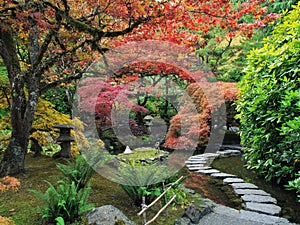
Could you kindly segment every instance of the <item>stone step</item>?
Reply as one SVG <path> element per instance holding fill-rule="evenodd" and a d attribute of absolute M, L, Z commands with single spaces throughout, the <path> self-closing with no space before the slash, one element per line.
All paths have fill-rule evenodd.
<path fill-rule="evenodd" d="M 240 178 L 226 178 L 223 180 L 223 184 L 225 185 L 233 183 L 240 183 L 244 182 L 244 180 Z"/>
<path fill-rule="evenodd" d="M 230 174 L 226 173 L 221 173 L 223 172 L 219 173 L 214 173 L 210 175 L 212 178 L 224 179 L 225 178 L 233 178 L 237 176 L 235 175 Z"/>
<path fill-rule="evenodd" d="M 240 213 L 239 218 L 243 219 L 248 220 L 259 222 L 263 224 L 276 224 L 287 223 L 288 225 L 289 221 L 287 219 L 275 216 L 274 216 L 263 214 L 256 212 L 245 210 L 240 210 Z"/>
<path fill-rule="evenodd" d="M 215 169 L 209 169 L 207 170 L 199 170 L 195 172 L 197 173 L 205 175 L 208 175 L 216 173 L 220 173 L 220 171 Z"/>
<path fill-rule="evenodd" d="M 262 190 L 254 189 L 234 189 L 234 193 L 235 191 L 236 195 L 240 196 L 241 195 L 257 195 L 270 196 L 270 194 Z"/>
<path fill-rule="evenodd" d="M 274 216 L 279 215 L 280 211 L 281 211 L 281 207 L 278 207 L 280 206 L 274 204 L 258 203 L 250 202 L 246 202 L 245 205 L 245 209 L 251 211 L 259 212 L 260 213 L 264 213 L 269 215 L 273 215 Z"/>
<path fill-rule="evenodd" d="M 234 189 L 257 189 L 259 188 L 255 185 L 251 183 L 234 183 L 230 184 L 233 188 Z"/>
<path fill-rule="evenodd" d="M 211 167 L 203 166 L 199 166 L 195 167 L 189 167 L 187 168 L 191 171 L 204 170 L 213 169 Z"/>
<path fill-rule="evenodd" d="M 203 164 L 207 163 L 207 160 L 198 160 L 196 161 L 188 161 L 184 162 L 187 164 L 185 165 L 199 164 Z"/>
<path fill-rule="evenodd" d="M 277 204 L 277 200 L 274 198 L 270 196 L 253 195 L 245 195 L 241 196 L 241 197 L 244 202 L 248 202 L 265 203 L 270 203 Z"/>

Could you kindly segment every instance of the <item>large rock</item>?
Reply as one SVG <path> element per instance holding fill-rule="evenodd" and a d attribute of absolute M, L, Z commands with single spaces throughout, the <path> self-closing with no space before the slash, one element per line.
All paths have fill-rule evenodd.
<path fill-rule="evenodd" d="M 88 224 L 105 225 L 114 225 L 118 220 L 119 222 L 123 221 L 125 225 L 135 225 L 135 223 L 134 222 L 129 220 L 120 210 L 111 205 L 105 205 L 94 209 L 90 212 L 87 214 Z"/>

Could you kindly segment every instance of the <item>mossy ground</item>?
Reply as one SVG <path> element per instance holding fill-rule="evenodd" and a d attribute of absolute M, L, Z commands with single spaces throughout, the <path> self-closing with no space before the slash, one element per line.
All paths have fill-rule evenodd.
<path fill-rule="evenodd" d="M 133 153 L 129 154 L 120 154 L 119 157 L 123 158 L 121 159 L 139 160 L 144 159 L 155 158 L 160 156 L 166 154 L 164 151 L 152 148 L 138 148 L 133 150 Z"/>
<path fill-rule="evenodd" d="M 41 225 L 42 223 L 41 215 L 37 211 L 37 206 L 42 206 L 42 202 L 36 197 L 34 193 L 30 192 L 32 189 L 44 192 L 48 187 L 46 180 L 53 183 L 63 178 L 61 174 L 56 167 L 56 163 L 63 163 L 64 159 L 54 159 L 44 156 L 33 158 L 32 155 L 27 155 L 26 160 L 26 175 L 17 176 L 21 183 L 21 186 L 18 192 L 8 191 L 0 194 L 0 215 L 13 218 L 16 224 L 17 225 Z M 127 216 L 138 224 L 141 224 L 141 218 L 137 216 L 137 212 L 140 211 L 140 207 L 135 206 L 126 193 L 122 190 L 118 184 L 104 178 L 98 174 L 95 174 L 91 180 L 91 191 L 89 201 L 97 207 L 109 204 L 118 208 Z M 175 219 L 183 215 L 184 209 L 180 206 L 173 207 L 171 206 L 168 211 L 168 218 L 164 212 L 154 224 L 165 224 L 163 225 L 173 224 Z M 150 208 L 149 213 L 147 210 L 147 218 L 151 219 L 154 214 L 158 211 L 161 206 L 159 202 L 156 206 Z M 77 224 L 85 224 L 83 221 Z"/>

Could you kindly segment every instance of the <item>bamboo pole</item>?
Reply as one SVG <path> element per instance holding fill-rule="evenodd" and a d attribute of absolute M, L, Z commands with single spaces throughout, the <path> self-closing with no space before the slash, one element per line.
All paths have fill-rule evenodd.
<path fill-rule="evenodd" d="M 177 180 L 170 186 L 158 197 L 150 204 L 141 210 L 137 215 L 140 216 L 145 211 L 156 203 L 161 197 L 165 195 L 168 190 L 181 180 L 183 179 L 183 176 L 182 176 Z"/>
<path fill-rule="evenodd" d="M 176 195 L 174 195 L 169 202 L 166 203 L 164 207 L 162 207 L 154 217 L 150 220 L 143 225 L 147 225 L 151 223 L 156 220 L 159 215 L 173 202 L 176 197 Z"/>

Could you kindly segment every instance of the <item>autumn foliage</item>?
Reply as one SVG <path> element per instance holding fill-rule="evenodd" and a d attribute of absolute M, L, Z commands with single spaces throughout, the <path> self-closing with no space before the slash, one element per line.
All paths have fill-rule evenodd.
<path fill-rule="evenodd" d="M 235 83 L 218 82 L 217 84 L 205 82 L 205 89 L 197 83 L 193 83 L 188 86 L 186 90 L 187 95 L 185 101 L 188 103 L 184 103 L 177 115 L 173 117 L 166 137 L 165 146 L 166 147 L 174 149 L 192 149 L 199 145 L 206 144 L 209 140 L 211 128 L 211 122 L 212 113 L 220 108 L 223 103 L 234 101 L 237 97 L 238 90 Z M 215 98 L 207 98 L 208 95 L 215 96 Z M 188 124 L 188 128 L 184 129 L 182 128 Z M 188 100 L 191 99 L 192 103 Z"/>
<path fill-rule="evenodd" d="M 0 180 L 0 191 L 3 192 L 8 191 L 6 190 L 12 189 L 13 191 L 17 191 L 20 185 L 20 184 L 19 180 L 13 177 L 7 176 L 1 179 Z"/>

